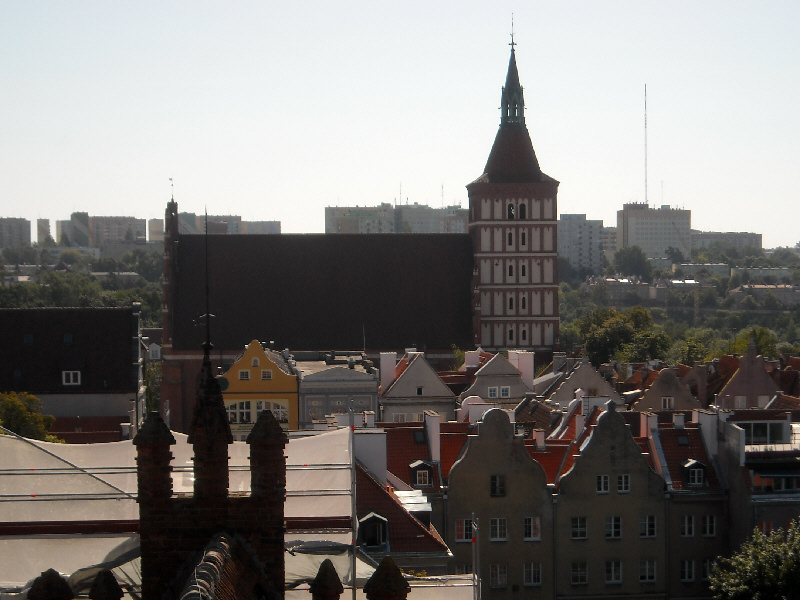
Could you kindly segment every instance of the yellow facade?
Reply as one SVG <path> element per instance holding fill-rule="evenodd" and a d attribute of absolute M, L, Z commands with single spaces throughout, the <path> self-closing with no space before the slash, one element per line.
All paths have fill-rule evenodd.
<path fill-rule="evenodd" d="M 260 412 L 267 409 L 271 411 L 284 429 L 298 429 L 298 381 L 297 376 L 286 371 L 280 365 L 284 362 L 272 352 L 264 350 L 259 341 L 253 340 L 246 348 L 242 356 L 219 379 L 232 433 L 235 440 L 244 440 L 252 428 Z"/>

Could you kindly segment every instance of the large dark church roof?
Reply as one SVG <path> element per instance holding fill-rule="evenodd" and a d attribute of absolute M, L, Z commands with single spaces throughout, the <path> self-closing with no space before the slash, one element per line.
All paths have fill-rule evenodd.
<path fill-rule="evenodd" d="M 237 350 L 253 339 L 275 342 L 275 347 L 296 350 L 348 349 L 397 350 L 414 345 L 421 349 L 468 348 L 473 344 L 471 294 L 473 259 L 471 238 L 458 234 L 328 234 L 285 234 L 281 235 L 208 235 L 208 262 L 212 340 L 217 349 Z M 194 323 L 205 311 L 205 235 L 179 235 L 178 240 L 176 282 L 171 286 L 176 295 L 171 311 L 173 320 L 173 347 L 177 350 L 199 349 L 204 337 L 204 328 Z"/>
<path fill-rule="evenodd" d="M 529 183 L 542 181 L 543 175 L 536 157 L 528 130 L 524 125 L 501 125 L 497 134 L 484 170 L 484 176 L 480 179 L 492 183 Z"/>

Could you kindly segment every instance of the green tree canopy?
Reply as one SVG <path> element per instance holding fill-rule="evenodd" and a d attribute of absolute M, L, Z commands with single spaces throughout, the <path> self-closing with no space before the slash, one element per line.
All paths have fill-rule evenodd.
<path fill-rule="evenodd" d="M 777 599 L 796 600 L 800 599 L 800 521 L 793 520 L 787 533 L 780 529 L 766 535 L 755 529 L 752 537 L 742 545 L 739 551 L 731 557 L 718 559 L 710 573 L 710 588 L 718 600 L 766 600 Z"/>
<path fill-rule="evenodd" d="M 618 250 L 614 256 L 614 268 L 618 274 L 630 276 L 640 276 L 644 281 L 649 281 L 651 274 L 651 266 L 645 254 L 641 248 L 637 246 L 630 246 Z"/>
<path fill-rule="evenodd" d="M 9 393 L 0 393 L 0 425 L 9 430 L 19 435 L 27 438 L 48 441 L 62 441 L 47 432 L 56 419 L 52 416 L 42 414 L 41 401 L 36 397 L 28 393 L 7 392 Z"/>

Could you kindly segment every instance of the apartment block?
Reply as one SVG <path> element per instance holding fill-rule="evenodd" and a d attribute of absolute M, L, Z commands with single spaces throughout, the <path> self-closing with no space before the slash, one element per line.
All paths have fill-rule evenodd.
<path fill-rule="evenodd" d="M 0 248 L 7 247 L 30 246 L 31 242 L 31 224 L 29 220 L 21 218 L 0 218 Z"/>
<path fill-rule="evenodd" d="M 565 258 L 576 271 L 596 274 L 601 271 L 603 264 L 603 220 L 587 220 L 586 214 L 561 214 L 558 223 L 558 253 L 560 258 Z"/>
<path fill-rule="evenodd" d="M 623 209 L 617 212 L 617 250 L 634 246 L 640 247 L 648 258 L 658 258 L 666 256 L 666 248 L 673 247 L 681 251 L 684 256 L 689 256 L 692 248 L 691 231 L 691 210 L 673 208 L 665 204 L 658 208 L 654 208 L 645 203 L 628 203 L 623 205 Z"/>

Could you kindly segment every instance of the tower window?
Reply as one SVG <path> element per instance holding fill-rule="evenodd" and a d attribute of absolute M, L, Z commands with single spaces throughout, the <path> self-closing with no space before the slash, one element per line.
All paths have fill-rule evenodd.
<path fill-rule="evenodd" d="M 514 273 L 514 267 L 511 263 L 508 267 L 508 275 L 509 277 L 513 277 Z"/>
<path fill-rule="evenodd" d="M 514 338 L 514 331 L 513 329 L 509 329 L 508 334 L 508 338 L 509 342 L 513 342 Z"/>
<path fill-rule="evenodd" d="M 507 218 L 512 221 L 515 217 L 515 211 L 513 203 L 509 203 L 507 209 Z"/>
<path fill-rule="evenodd" d="M 521 298 L 521 309 L 525 310 L 527 307 L 526 298 L 527 297 L 523 296 Z"/>
<path fill-rule="evenodd" d="M 513 232 L 509 232 L 507 236 L 507 242 L 508 246 L 514 245 L 513 244 Z"/>
<path fill-rule="evenodd" d="M 520 267 L 520 275 L 521 277 L 525 277 L 526 275 L 526 265 L 523 263 Z M 525 233 L 521 234 L 524 235 L 524 234 Z"/>
<path fill-rule="evenodd" d="M 526 205 L 524 204 L 520 204 L 519 209 L 519 219 L 526 219 Z"/>
<path fill-rule="evenodd" d="M 521 340 L 524 342 L 528 341 L 527 340 L 527 332 L 524 328 L 521 332 Z"/>
<path fill-rule="evenodd" d="M 526 244 L 526 234 L 523 230 L 520 234 L 520 244 L 523 246 L 527 245 Z"/>
<path fill-rule="evenodd" d="M 514 308 L 514 299 L 513 297 L 509 297 L 508 302 L 508 306 L 509 310 L 513 310 Z"/>

